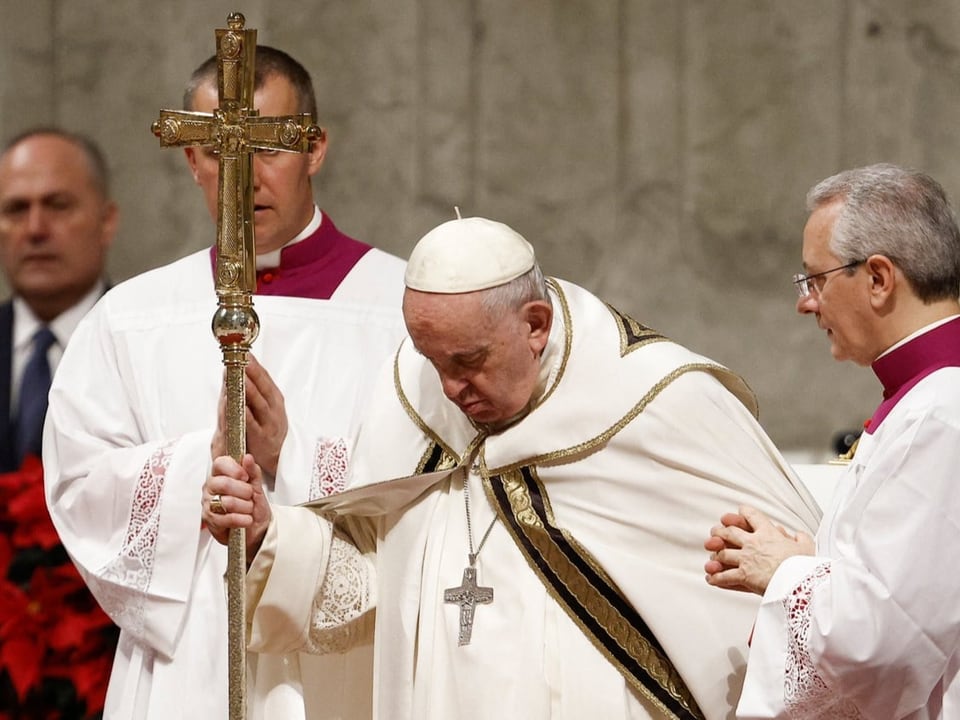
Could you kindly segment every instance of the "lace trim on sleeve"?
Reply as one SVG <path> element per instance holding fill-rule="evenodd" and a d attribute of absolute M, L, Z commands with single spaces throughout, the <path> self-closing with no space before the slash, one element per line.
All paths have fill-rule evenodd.
<path fill-rule="evenodd" d="M 373 600 L 372 583 L 372 569 L 364 556 L 351 544 L 335 534 L 332 541 L 326 575 L 313 606 L 310 631 L 304 650 L 312 654 L 341 653 L 371 637 Z"/>
<path fill-rule="evenodd" d="M 861 718 L 859 711 L 851 702 L 839 696 L 829 688 L 817 670 L 810 653 L 811 615 L 811 600 L 815 590 L 829 579 L 831 565 L 825 562 L 803 579 L 783 601 L 788 628 L 788 643 L 785 666 L 784 689 L 785 706 L 790 713 L 790 717 L 799 720 L 827 719 L 850 720 Z"/>
<path fill-rule="evenodd" d="M 310 491 L 310 501 L 342 491 L 345 487 L 349 454 L 346 442 L 341 438 L 323 438 L 318 441 L 314 459 Z"/>
<path fill-rule="evenodd" d="M 174 443 L 170 442 L 157 448 L 145 463 L 137 482 L 131 505 L 130 518 L 122 547 L 118 556 L 105 567 L 99 578 L 90 579 L 91 585 L 97 585 L 96 595 L 103 608 L 115 623 L 137 638 L 143 637 L 145 624 L 145 594 L 149 587 L 154 567 L 163 490 Z"/>

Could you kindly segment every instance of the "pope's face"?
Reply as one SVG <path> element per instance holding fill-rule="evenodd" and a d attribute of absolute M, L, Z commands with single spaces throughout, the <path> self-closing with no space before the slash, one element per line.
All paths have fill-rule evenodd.
<path fill-rule="evenodd" d="M 79 301 L 93 286 L 102 274 L 107 251 L 113 239 L 117 224 L 117 207 L 105 198 L 94 182 L 91 167 L 84 151 L 72 142 L 58 136 L 41 134 L 27 138 L 10 149 L 0 159 L 0 264 L 15 293 L 21 296 L 41 319 L 49 320 Z"/>
<path fill-rule="evenodd" d="M 872 326 L 869 296 L 869 277 L 863 264 L 849 270 L 839 270 L 816 279 L 812 293 L 797 300 L 798 313 L 815 315 L 819 327 L 826 332 L 833 357 L 837 360 L 850 360 L 861 365 L 869 365 L 884 348 L 877 346 Z M 802 254 L 805 273 L 814 275 L 846 264 L 831 251 L 830 245 L 833 229 L 842 208 L 842 201 L 836 201 L 813 210 L 804 229 Z"/>
<path fill-rule="evenodd" d="M 409 289 L 404 294 L 403 310 L 406 326 L 416 349 L 431 362 L 438 375 L 445 395 L 467 416 L 477 423 L 494 424 L 511 419 L 527 407 L 536 387 L 542 350 L 546 344 L 550 322 L 549 304 L 541 302 L 528 303 L 521 309 L 504 313 L 491 313 L 482 306 L 480 292 L 455 295 L 417 292 Z"/>
<path fill-rule="evenodd" d="M 260 254 L 281 248 L 303 230 L 312 218 L 314 210 L 311 177 L 321 169 L 326 150 L 326 138 L 312 142 L 309 153 L 257 152 L 253 158 L 256 251 Z M 267 77 L 262 87 L 255 91 L 254 106 L 263 117 L 298 114 L 298 99 L 294 87 L 286 77 L 275 74 Z M 216 221 L 218 210 L 219 163 L 216 154 L 209 148 L 187 148 L 185 152 L 195 181 L 201 187 L 211 216 Z M 217 88 L 209 83 L 197 88 L 191 110 L 210 113 L 218 106 Z"/>

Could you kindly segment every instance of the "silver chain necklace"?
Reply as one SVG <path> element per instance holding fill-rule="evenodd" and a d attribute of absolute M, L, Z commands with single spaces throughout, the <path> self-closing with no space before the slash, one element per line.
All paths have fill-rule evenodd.
<path fill-rule="evenodd" d="M 464 486 L 463 490 L 469 546 L 468 565 L 464 570 L 461 586 L 444 589 L 444 603 L 459 604 L 460 610 L 458 645 L 462 646 L 469 644 L 471 640 L 475 609 L 477 604 L 490 604 L 493 600 L 493 588 L 477 586 L 476 561 L 497 520 L 496 513 L 483 535 L 478 546 L 474 548 L 469 496 L 469 472 L 464 478 Z"/>

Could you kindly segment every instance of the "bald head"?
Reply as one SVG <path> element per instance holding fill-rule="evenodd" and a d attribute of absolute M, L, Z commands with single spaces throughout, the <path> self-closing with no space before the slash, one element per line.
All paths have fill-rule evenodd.
<path fill-rule="evenodd" d="M 76 303 L 91 290 L 103 274 L 107 251 L 113 240 L 117 224 L 117 208 L 106 196 L 107 178 L 102 156 L 91 142 L 69 133 L 44 129 L 23 134 L 10 142 L 0 156 L 0 265 L 16 295 L 20 296 L 41 320 L 49 321 Z"/>

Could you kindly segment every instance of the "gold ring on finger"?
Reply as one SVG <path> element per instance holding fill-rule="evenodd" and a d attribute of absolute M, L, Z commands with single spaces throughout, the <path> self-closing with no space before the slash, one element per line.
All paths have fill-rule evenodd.
<path fill-rule="evenodd" d="M 217 494 L 211 497 L 210 504 L 210 512 L 214 514 L 218 514 L 222 515 L 227 513 L 222 502 L 221 495 Z"/>

